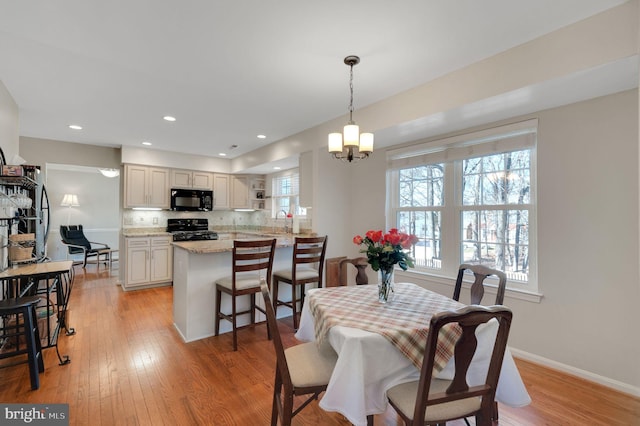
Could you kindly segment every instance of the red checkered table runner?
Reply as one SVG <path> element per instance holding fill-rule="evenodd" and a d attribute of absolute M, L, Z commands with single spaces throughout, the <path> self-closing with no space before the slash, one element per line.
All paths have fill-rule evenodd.
<path fill-rule="evenodd" d="M 396 283 L 394 299 L 386 304 L 379 303 L 377 285 L 366 285 L 324 288 L 311 292 L 308 297 L 309 308 L 314 318 L 316 341 L 323 342 L 330 328 L 337 325 L 361 329 L 382 335 L 394 345 L 420 369 L 422 364 L 430 320 L 434 314 L 442 311 L 460 309 L 463 304 L 410 283 Z M 460 328 L 456 325 L 451 327 L 445 326 L 440 333 L 435 360 L 435 371 L 442 370 L 452 355 L 455 343 L 461 334 Z"/>

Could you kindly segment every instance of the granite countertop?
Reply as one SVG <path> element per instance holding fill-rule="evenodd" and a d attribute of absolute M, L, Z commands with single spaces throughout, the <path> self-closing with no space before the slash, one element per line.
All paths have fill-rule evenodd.
<path fill-rule="evenodd" d="M 276 238 L 276 248 L 292 247 L 295 242 L 295 237 L 302 237 L 315 236 L 315 234 L 268 234 L 248 232 L 232 232 L 228 233 L 219 233 L 219 240 L 192 241 L 184 242 L 172 242 L 174 246 L 184 249 L 192 253 L 203 254 L 207 253 L 226 252 L 232 251 L 234 239 L 245 240 L 259 240 Z"/>

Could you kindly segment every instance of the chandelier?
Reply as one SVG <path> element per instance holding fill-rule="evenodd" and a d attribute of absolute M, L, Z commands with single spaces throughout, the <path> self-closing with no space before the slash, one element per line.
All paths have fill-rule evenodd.
<path fill-rule="evenodd" d="M 350 78 L 349 82 L 350 92 L 349 117 L 348 123 L 344 126 L 343 133 L 330 133 L 328 136 L 328 149 L 334 158 L 350 162 L 360 160 L 368 157 L 373 150 L 374 135 L 371 133 L 359 133 L 359 127 L 353 120 L 353 67 L 360 62 L 360 57 L 353 55 L 344 58 L 344 63 L 350 67 Z"/>

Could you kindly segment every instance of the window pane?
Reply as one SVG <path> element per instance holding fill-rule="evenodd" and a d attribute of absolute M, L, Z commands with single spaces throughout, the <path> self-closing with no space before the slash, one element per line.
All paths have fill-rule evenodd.
<path fill-rule="evenodd" d="M 423 166 L 399 170 L 399 207 L 405 207 L 434 206 L 439 206 L 443 205 L 443 188 L 444 180 L 442 163 L 433 165 Z"/>
<path fill-rule="evenodd" d="M 462 172 L 462 195 L 463 205 L 487 205 L 530 204 L 530 150 L 520 151 L 491 155 L 479 158 L 464 160 Z"/>
<path fill-rule="evenodd" d="M 510 280 L 527 281 L 528 277 L 529 259 L 528 255 L 529 231 L 528 210 L 479 210 L 477 211 L 463 211 L 461 215 L 461 263 L 481 264 L 504 271 Z"/>
<path fill-rule="evenodd" d="M 299 202 L 299 175 L 296 173 L 290 173 L 290 174 L 274 177 L 272 181 L 272 195 L 271 199 L 272 207 L 272 217 L 276 217 L 277 214 L 282 211 L 298 215 L 304 214 L 300 211 Z"/>
<path fill-rule="evenodd" d="M 400 211 L 397 216 L 397 224 L 399 231 L 407 233 L 414 234 L 420 239 L 412 248 L 412 257 L 414 258 L 416 267 L 424 267 L 437 269 L 441 269 L 441 239 L 440 235 L 441 227 L 441 211 Z"/>

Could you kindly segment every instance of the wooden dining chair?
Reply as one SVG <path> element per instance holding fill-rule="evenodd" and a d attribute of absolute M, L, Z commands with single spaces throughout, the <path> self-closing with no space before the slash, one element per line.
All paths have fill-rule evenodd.
<path fill-rule="evenodd" d="M 219 336 L 220 318 L 232 322 L 233 344 L 233 350 L 237 352 L 237 316 L 250 314 L 250 326 L 255 325 L 255 312 L 259 311 L 266 315 L 265 311 L 256 304 L 255 294 L 260 292 L 260 283 L 263 278 L 270 287 L 271 275 L 276 243 L 276 239 L 268 240 L 251 240 L 241 241 L 235 239 L 232 252 L 232 274 L 215 281 L 216 293 L 215 336 Z M 223 292 L 231 297 L 231 313 L 226 314 L 221 311 L 221 300 Z M 249 296 L 250 300 L 249 309 L 237 312 L 237 298 L 243 296 Z M 269 329 L 267 329 L 268 337 L 270 339 Z"/>
<path fill-rule="evenodd" d="M 366 270 L 369 264 L 366 257 L 350 258 L 343 256 L 326 260 L 326 287 L 343 286 L 348 285 L 349 280 L 348 275 L 349 265 L 352 265 L 356 269 L 355 281 L 356 285 L 364 285 L 368 284 L 368 278 Z"/>
<path fill-rule="evenodd" d="M 292 265 L 290 269 L 281 270 L 274 272 L 273 278 L 274 309 L 277 315 L 277 308 L 281 305 L 292 308 L 294 330 L 298 328 L 298 315 L 301 310 L 297 308 L 300 301 L 300 307 L 304 304 L 306 285 L 312 283 L 317 283 L 317 287 L 322 287 L 323 277 L 324 261 L 327 244 L 327 236 L 323 237 L 296 237 L 294 242 Z M 283 283 L 291 285 L 291 301 L 284 301 L 279 299 L 279 283 Z"/>
<path fill-rule="evenodd" d="M 470 304 L 480 304 L 484 295 L 484 282 L 487 277 L 492 276 L 496 276 L 498 280 L 497 292 L 495 302 L 496 305 L 502 305 L 504 301 L 504 297 L 507 279 L 505 273 L 499 270 L 489 268 L 483 265 L 461 264 L 458 272 L 453 297 L 454 300 L 459 301 L 462 285 L 464 275 L 466 270 L 470 270 L 474 275 L 475 280 L 470 289 Z"/>
<path fill-rule="evenodd" d="M 266 308 L 267 324 L 272 336 L 276 354 L 276 365 L 271 420 L 271 425 L 276 426 L 279 418 L 282 426 L 287 426 L 291 425 L 292 418 L 296 415 L 313 400 L 317 400 L 319 394 L 326 390 L 337 360 L 337 354 L 328 346 L 323 346 L 319 348 L 315 342 L 304 343 L 284 349 L 277 322 L 275 312 L 271 302 L 268 286 L 263 282 L 261 289 Z M 294 410 L 294 396 L 310 395 L 307 399 Z"/>
<path fill-rule="evenodd" d="M 495 394 L 505 351 L 513 313 L 506 307 L 499 305 L 488 307 L 477 305 L 469 305 L 455 311 L 447 311 L 436 314 L 431 319 L 419 381 L 405 383 L 390 388 L 387 393 L 388 400 L 407 425 L 434 425 L 443 424 L 447 421 L 471 416 L 475 416 L 477 426 L 492 426 L 495 415 Z M 468 386 L 466 376 L 477 346 L 475 331 L 480 324 L 486 323 L 495 318 L 498 322 L 498 328 L 485 382 L 474 386 Z M 455 371 L 453 380 L 445 380 L 432 377 L 439 332 L 445 325 L 456 323 L 461 327 L 462 333 L 454 348 Z"/>

